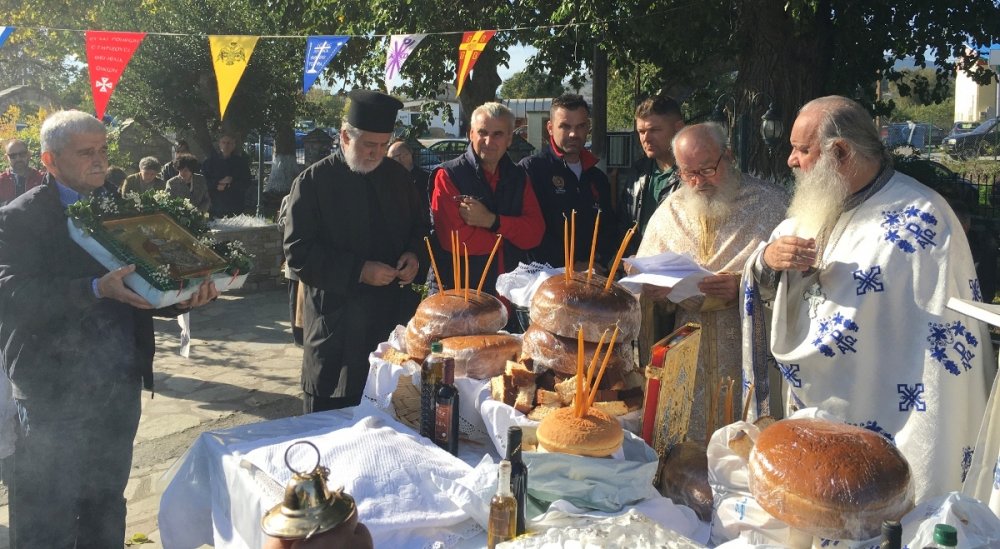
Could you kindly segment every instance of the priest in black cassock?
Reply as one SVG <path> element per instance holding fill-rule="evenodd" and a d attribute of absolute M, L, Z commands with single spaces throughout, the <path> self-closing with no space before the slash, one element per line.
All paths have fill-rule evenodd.
<path fill-rule="evenodd" d="M 290 193 L 288 217 L 285 227 L 284 245 L 288 266 L 301 279 L 303 294 L 304 351 L 302 380 L 305 413 L 355 406 L 360 403 L 369 368 L 368 356 L 397 324 L 405 323 L 414 312 L 400 307 L 418 273 L 427 273 L 428 263 L 423 239 L 429 232 L 420 200 L 405 168 L 385 156 L 398 110 L 403 105 L 395 98 L 375 91 L 355 90 L 340 135 L 341 149 L 307 168 L 293 183 Z"/>

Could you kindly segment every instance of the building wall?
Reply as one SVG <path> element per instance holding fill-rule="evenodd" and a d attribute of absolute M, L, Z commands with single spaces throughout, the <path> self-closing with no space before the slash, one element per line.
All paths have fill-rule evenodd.
<path fill-rule="evenodd" d="M 956 76 L 955 107 L 955 121 L 981 121 L 996 116 L 997 94 L 997 86 L 995 82 L 985 86 L 980 86 L 962 71 L 958 70 Z"/>

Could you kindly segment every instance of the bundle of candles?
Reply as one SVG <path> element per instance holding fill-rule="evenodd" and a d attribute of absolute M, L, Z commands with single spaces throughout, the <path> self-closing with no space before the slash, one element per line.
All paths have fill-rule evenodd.
<path fill-rule="evenodd" d="M 576 210 L 572 210 L 569 219 L 564 214 L 564 251 L 565 279 L 567 283 L 571 281 L 573 276 L 575 254 Z M 608 291 L 615 277 L 618 267 L 630 241 L 636 230 L 635 224 L 626 233 L 613 261 L 604 289 Z M 587 276 L 587 282 L 590 283 L 594 270 L 594 265 L 601 212 L 598 210 L 595 221 L 590 251 Z"/>
<path fill-rule="evenodd" d="M 730 377 L 720 379 L 716 390 L 710 395 L 709 410 L 706 420 L 706 441 L 711 439 L 712 433 L 716 430 L 715 421 L 717 417 L 718 404 L 721 400 L 723 404 L 722 426 L 728 425 L 736 421 L 734 405 L 739 402 L 739 396 L 734 393 L 736 380 Z M 743 404 L 741 419 L 745 422 L 748 413 L 751 395 L 753 394 L 753 382 L 749 386 L 747 396 Z"/>
<path fill-rule="evenodd" d="M 578 339 L 577 368 L 576 377 L 576 390 L 573 403 L 574 407 L 574 416 L 581 419 L 593 405 L 601 382 L 606 371 L 619 330 L 616 324 L 599 369 L 597 369 L 597 361 L 600 356 L 608 330 L 604 331 L 602 335 L 588 367 L 585 372 L 584 364 L 585 360 L 583 328 L 579 328 Z M 595 380 L 595 369 L 597 372 Z"/>
<path fill-rule="evenodd" d="M 470 284 L 469 277 L 469 257 L 467 243 L 461 243 L 457 231 L 453 231 L 450 236 L 450 247 L 454 284 L 453 289 L 457 292 L 464 292 L 465 301 L 468 301 Z M 502 240 L 502 236 L 497 234 L 496 241 L 488 258 L 476 289 L 476 296 L 480 295 L 492 262 Z M 431 262 L 432 268 L 438 288 L 444 293 L 445 288 L 440 277 L 431 245 L 428 236 L 424 238 Z M 463 284 L 461 255 L 458 251 L 461 244 L 464 254 L 464 286 Z"/>

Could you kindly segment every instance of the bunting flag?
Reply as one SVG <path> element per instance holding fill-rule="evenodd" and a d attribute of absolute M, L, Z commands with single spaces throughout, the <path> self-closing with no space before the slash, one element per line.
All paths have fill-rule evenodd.
<path fill-rule="evenodd" d="M 235 35 L 209 35 L 211 55 L 217 81 L 220 107 L 220 119 L 224 117 L 229 102 L 245 70 L 259 38 L 258 36 Z"/>
<path fill-rule="evenodd" d="M 143 32 L 87 31 L 85 35 L 85 43 L 90 81 L 95 109 L 95 116 L 99 119 L 103 119 L 108 102 L 121 76 L 136 50 L 147 34 Z"/>
<path fill-rule="evenodd" d="M 473 68 L 481 53 L 485 48 L 490 39 L 495 35 L 496 30 L 479 30 L 473 31 L 465 32 L 459 48 L 458 79 L 456 96 L 460 95 L 467 77 Z"/>
<path fill-rule="evenodd" d="M 403 35 L 392 35 L 389 42 L 387 58 L 385 68 L 385 78 L 387 91 L 391 92 L 393 87 L 391 81 L 400 74 L 402 65 L 417 46 L 428 34 L 405 34 Z"/>
<path fill-rule="evenodd" d="M 348 40 L 349 36 L 311 36 L 307 39 L 305 58 L 305 65 L 303 79 L 303 94 L 308 91 L 327 65 L 337 54 Z"/>
<path fill-rule="evenodd" d="M 0 26 L 0 48 L 4 44 L 7 39 L 12 33 L 16 27 L 6 26 Z"/>

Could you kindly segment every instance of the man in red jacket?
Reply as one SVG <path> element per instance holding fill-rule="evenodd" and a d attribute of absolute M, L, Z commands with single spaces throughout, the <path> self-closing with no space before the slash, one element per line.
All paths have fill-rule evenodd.
<path fill-rule="evenodd" d="M 4 205 L 25 192 L 41 184 L 43 176 L 41 172 L 29 166 L 30 155 L 27 144 L 23 141 L 16 139 L 11 139 L 4 147 L 9 168 L 0 174 L 0 205 Z"/>
<path fill-rule="evenodd" d="M 527 251 L 538 246 L 543 236 L 545 225 L 539 205 L 526 172 L 506 155 L 513 138 L 514 114 L 500 103 L 490 102 L 479 107 L 472 112 L 469 137 L 471 146 L 463 155 L 443 164 L 434 171 L 431 203 L 436 239 L 436 263 L 442 283 L 448 290 L 456 285 L 449 254 L 460 254 L 464 266 L 464 249 L 468 248 L 470 271 L 470 286 L 476 287 L 499 234 L 503 241 L 486 275 L 483 290 L 494 294 L 497 275 L 515 269 L 519 261 L 528 261 Z M 459 249 L 452 251 L 451 236 L 454 231 L 458 233 Z"/>

